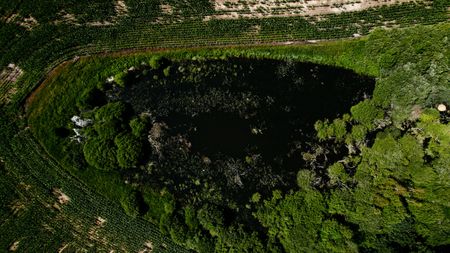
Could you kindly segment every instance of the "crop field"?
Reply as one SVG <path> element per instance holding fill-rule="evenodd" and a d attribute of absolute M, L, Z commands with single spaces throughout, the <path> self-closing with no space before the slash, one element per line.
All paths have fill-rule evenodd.
<path fill-rule="evenodd" d="M 418 24 L 431 24 L 447 21 L 449 2 L 444 0 L 428 1 L 384 1 L 294 1 L 264 1 L 264 5 L 259 1 L 211 1 L 206 0 L 186 1 L 156 1 L 136 0 L 120 1 L 104 0 L 95 2 L 78 0 L 75 4 L 70 1 L 61 1 L 57 3 L 46 1 L 1 2 L 0 10 L 0 68 L 6 80 L 11 80 L 8 67 L 12 64 L 25 73 L 19 82 L 3 81 L 0 86 L 2 104 L 11 100 L 18 102 L 22 100 L 44 76 L 51 69 L 62 61 L 81 55 L 125 49 L 191 47 L 225 45 L 248 45 L 274 43 L 289 44 L 296 42 L 348 38 L 361 36 L 378 27 L 392 28 Z M 287 8 L 291 10 L 294 5 L 302 10 L 301 16 L 283 15 Z M 238 9 L 242 18 L 222 19 L 220 15 L 228 17 L 230 10 Z"/>
<path fill-rule="evenodd" d="M 381 64 L 374 59 L 367 59 L 366 52 L 358 54 L 357 49 L 365 47 L 365 36 L 378 28 L 385 29 L 404 28 L 419 25 L 433 25 L 449 22 L 450 2 L 446 0 L 309 0 L 250 0 L 246 1 L 230 0 L 124 0 L 36 1 L 0 1 L 0 185 L 0 251 L 37 252 L 186 252 L 185 248 L 175 243 L 154 224 L 139 217 L 130 217 L 114 199 L 115 194 L 123 189 L 113 189 L 113 183 L 100 186 L 95 189 L 88 186 L 91 174 L 75 173 L 55 159 L 36 137 L 29 126 L 26 102 L 41 83 L 58 76 L 66 67 L 56 68 L 62 64 L 79 67 L 91 56 L 102 58 L 99 64 L 109 64 L 110 72 L 103 72 L 92 78 L 93 82 L 104 80 L 111 74 L 137 64 L 158 54 L 177 59 L 188 59 L 194 57 L 226 58 L 226 56 L 302 60 L 344 67 L 373 76 L 382 76 Z M 159 51 L 151 56 L 140 52 L 146 50 Z M 290 44 L 309 44 L 304 47 L 290 48 Z M 201 51 L 205 48 L 216 48 L 216 51 Z M 98 71 L 99 65 L 85 72 Z M 121 180 L 113 175 L 104 178 Z M 279 49 L 272 49 L 270 45 L 278 45 Z M 131 53 L 132 58 L 120 58 Z M 350 39 L 341 43 L 338 39 Z M 347 46 L 356 52 L 346 50 Z M 248 46 L 261 46 L 255 49 Z"/>
<path fill-rule="evenodd" d="M 53 252 L 73 251 L 82 252 L 89 251 L 142 252 L 153 250 L 153 252 L 183 252 L 184 250 L 163 236 L 157 228 L 140 219 L 134 219 L 126 215 L 121 208 L 103 198 L 90 190 L 85 185 L 65 171 L 60 169 L 59 165 L 47 155 L 27 130 L 19 130 L 10 124 L 6 126 L 2 117 L 1 160 L 1 170 L 2 198 L 0 230 L 2 234 L 0 244 L 3 250 L 16 246 L 22 252 L 36 252 L 40 251 Z"/>

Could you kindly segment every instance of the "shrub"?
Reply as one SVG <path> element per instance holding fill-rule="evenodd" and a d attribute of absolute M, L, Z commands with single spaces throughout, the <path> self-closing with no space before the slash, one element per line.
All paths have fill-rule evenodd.
<path fill-rule="evenodd" d="M 312 171 L 301 169 L 297 174 L 297 182 L 298 186 L 302 189 L 310 189 L 311 187 L 311 183 L 313 180 L 315 176 L 314 172 Z"/>
<path fill-rule="evenodd" d="M 149 64 L 151 68 L 155 70 L 160 68 L 161 66 L 161 61 L 162 57 L 160 56 L 153 56 L 150 60 Z"/>
<path fill-rule="evenodd" d="M 78 109 L 82 111 L 94 108 L 95 106 L 99 106 L 103 105 L 106 101 L 103 94 L 99 89 L 95 88 L 91 89 L 89 89 L 84 91 L 78 98 L 76 102 Z"/>
<path fill-rule="evenodd" d="M 209 231 L 212 236 L 218 236 L 223 227 L 223 223 L 224 224 L 222 211 L 221 211 L 216 207 L 209 204 L 205 204 L 202 208 L 198 210 L 197 215 L 200 224 L 208 231 Z"/>
<path fill-rule="evenodd" d="M 133 135 L 140 138 L 145 136 L 148 127 L 148 123 L 146 119 L 139 118 L 135 118 L 131 120 L 129 124 L 131 128 L 132 132 Z"/>
<path fill-rule="evenodd" d="M 93 127 L 98 135 L 99 136 L 103 139 L 108 140 L 113 140 L 121 131 L 121 124 L 116 120 L 111 120 L 113 121 L 100 122 L 96 122 Z"/>
<path fill-rule="evenodd" d="M 184 211 L 185 223 L 191 231 L 192 230 L 197 230 L 199 226 L 199 222 L 196 215 L 196 211 L 192 206 L 188 206 L 184 208 Z"/>
<path fill-rule="evenodd" d="M 170 75 L 170 73 L 171 67 L 170 66 L 166 67 L 163 71 L 163 73 L 165 77 L 169 77 Z"/>
<path fill-rule="evenodd" d="M 364 141 L 367 133 L 367 128 L 363 125 L 354 125 L 353 127 L 352 125 L 351 135 L 351 139 L 356 140 L 354 141 L 360 142 Z"/>
<path fill-rule="evenodd" d="M 376 126 L 375 125 L 375 120 L 378 119 L 382 119 L 384 115 L 384 111 L 380 109 L 375 106 L 371 100 L 366 100 L 364 101 L 359 103 L 351 108 L 351 113 L 354 120 L 363 125 L 369 130 L 373 130 Z"/>
<path fill-rule="evenodd" d="M 440 115 L 438 111 L 432 108 L 426 108 L 421 114 L 419 118 L 421 122 L 428 123 L 434 122 L 438 122 L 440 117 Z"/>
<path fill-rule="evenodd" d="M 96 109 L 95 115 L 95 119 L 98 121 L 109 121 L 116 120 L 120 121 L 126 116 L 125 114 L 127 109 L 126 105 L 122 102 L 113 102 L 105 105 L 97 110 Z"/>
<path fill-rule="evenodd" d="M 344 167 L 341 163 L 337 162 L 338 163 L 335 163 L 328 168 L 329 183 L 332 185 L 334 185 L 338 183 L 345 183 L 347 180 L 349 176 L 348 175 L 345 171 Z"/>
<path fill-rule="evenodd" d="M 139 208 L 136 192 L 131 192 L 131 193 L 124 195 L 123 196 L 120 200 L 120 203 L 126 214 L 133 217 L 137 217 L 139 214 Z"/>
<path fill-rule="evenodd" d="M 124 87 L 125 86 L 127 73 L 122 71 L 122 72 L 117 73 L 114 77 L 114 80 L 117 85 L 121 87 Z"/>

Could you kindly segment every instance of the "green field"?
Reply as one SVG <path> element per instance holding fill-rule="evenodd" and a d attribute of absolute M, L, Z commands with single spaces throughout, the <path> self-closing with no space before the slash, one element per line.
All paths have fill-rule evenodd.
<path fill-rule="evenodd" d="M 38 1 L 4 2 L 0 4 L 0 69 L 2 73 L 0 83 L 0 168 L 1 175 L 0 252 L 17 245 L 19 252 L 55 252 L 59 250 L 89 252 L 134 252 L 152 248 L 154 252 L 182 252 L 194 247 L 171 234 L 162 234 L 157 223 L 129 215 L 127 196 L 134 191 L 117 173 L 75 169 L 62 151 L 63 146 L 53 130 L 67 123 L 67 119 L 76 113 L 73 105 L 80 94 L 104 81 L 110 76 L 159 56 L 174 60 L 227 59 L 233 57 L 303 61 L 346 68 L 376 78 L 377 82 L 372 102 L 388 115 L 389 126 L 380 130 L 377 119 L 358 118 L 356 109 L 352 109 L 353 121 L 344 123 L 350 126 L 361 125 L 379 139 L 375 146 L 368 145 L 357 155 L 369 160 L 361 164 L 361 171 L 368 174 L 356 175 L 352 180 L 367 180 L 369 187 L 356 189 L 355 198 L 348 203 L 335 202 L 348 196 L 344 188 L 333 186 L 322 193 L 326 207 L 323 215 L 331 236 L 326 240 L 312 242 L 322 245 L 314 251 L 349 250 L 357 247 L 332 232 L 336 217 L 344 217 L 347 225 L 364 236 L 357 244 L 364 251 L 386 252 L 400 249 L 443 252 L 449 247 L 449 177 L 448 123 L 439 123 L 431 108 L 440 103 L 449 103 L 450 94 L 448 2 L 442 0 L 431 3 L 410 3 L 327 16 L 315 23 L 306 17 L 280 17 L 203 21 L 204 17 L 215 12 L 209 1 L 165 1 L 175 9 L 176 15 L 165 15 L 157 1 L 125 1 L 128 11 L 124 16 L 116 8 L 116 1 L 87 1 Z M 270 236 L 288 252 L 308 245 L 289 244 L 294 235 L 288 231 L 306 224 L 286 224 L 277 218 L 280 211 L 274 207 L 317 197 L 317 193 L 299 182 L 299 189 L 306 189 L 306 195 L 288 194 L 282 202 L 275 195 L 255 207 L 255 214 L 270 232 Z M 427 169 L 414 172 L 406 179 L 392 171 L 394 165 L 370 160 L 391 145 L 401 148 L 413 138 L 419 144 L 424 137 L 432 144 L 423 150 L 432 163 L 416 165 Z M 357 144 L 354 133 L 337 134 L 332 123 L 325 123 L 325 130 L 317 128 L 319 138 L 344 146 L 347 141 Z M 243 252 L 246 247 L 230 239 L 220 242 L 221 250 Z M 400 155 L 406 164 L 421 163 L 412 158 L 413 151 L 405 149 Z M 58 188 L 71 199 L 67 203 L 58 203 Z M 411 118 L 411 111 L 418 107 L 424 110 L 420 119 Z M 390 171 L 386 173 L 370 171 L 369 166 Z M 27 98 L 45 79 L 44 83 L 27 103 Z M 375 220 L 369 221 L 364 218 L 379 215 L 380 209 L 385 211 Z M 402 180 L 409 182 L 407 193 L 403 193 L 404 185 Z M 12 63 L 20 69 L 11 75 Z M 97 225 L 98 217 L 106 220 L 105 224 Z M 252 32 L 256 25 L 261 28 L 257 35 Z M 352 38 L 353 34 L 368 35 L 362 38 Z M 376 27 L 387 27 L 388 31 L 380 29 L 370 33 Z M 372 193 L 369 203 L 363 198 Z M 307 40 L 331 40 L 318 43 Z M 171 236 L 184 246 L 172 242 Z M 302 45 L 279 45 L 284 43 L 293 43 Z M 56 71 L 49 72 L 65 61 Z M 286 212 L 286 217 L 298 214 Z M 359 209 L 350 211 L 349 205 Z M 416 128 L 422 129 L 420 133 L 414 132 Z M 395 246 L 385 242 L 395 241 Z"/>

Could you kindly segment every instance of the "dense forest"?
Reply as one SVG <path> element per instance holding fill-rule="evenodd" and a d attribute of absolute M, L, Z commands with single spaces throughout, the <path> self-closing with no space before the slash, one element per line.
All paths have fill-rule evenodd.
<path fill-rule="evenodd" d="M 47 92 L 50 99 L 44 103 L 59 103 L 52 108 L 31 109 L 30 126 L 49 151 L 64 164 L 84 173 L 103 173 L 116 175 L 120 180 L 111 184 L 121 190 L 125 183 L 129 189 L 118 201 L 129 215 L 142 217 L 156 224 L 176 242 L 198 252 L 399 252 L 445 252 L 450 248 L 450 143 L 449 110 L 450 87 L 448 25 L 432 27 L 420 27 L 389 32 L 378 30 L 352 49 L 370 59 L 367 76 L 336 67 L 299 62 L 293 59 L 274 60 L 269 57 L 246 58 L 229 56 L 212 59 L 201 57 L 186 59 L 156 56 L 112 73 L 101 81 L 76 82 L 80 87 L 77 95 Z"/>

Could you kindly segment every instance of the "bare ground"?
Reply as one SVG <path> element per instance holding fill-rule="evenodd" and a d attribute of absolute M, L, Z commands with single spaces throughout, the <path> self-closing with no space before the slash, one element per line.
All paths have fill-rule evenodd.
<path fill-rule="evenodd" d="M 250 18 L 286 17 L 301 16 L 317 16 L 329 14 L 338 14 L 344 12 L 353 12 L 381 6 L 399 4 L 409 2 L 432 2 L 428 0 L 251 0 L 247 1 L 233 0 L 214 0 L 214 7 L 217 14 L 204 17 L 205 22 L 211 19 L 227 19 Z"/>
<path fill-rule="evenodd" d="M 154 249 L 153 243 L 151 241 L 147 241 L 144 244 L 144 248 L 138 252 L 141 253 L 149 253 L 153 252 L 153 247 Z"/>
<path fill-rule="evenodd" d="M 25 28 L 25 29 L 29 31 L 33 29 L 35 27 L 39 25 L 38 21 L 32 16 L 24 17 L 17 13 L 14 13 L 7 17 L 4 17 L 0 18 L 0 20 L 4 21 L 6 23 L 14 23 Z"/>
<path fill-rule="evenodd" d="M 0 72 L 0 86 L 4 83 L 8 82 L 10 83 L 14 83 L 20 78 L 23 73 L 23 70 L 16 65 L 12 63 L 10 63 L 5 69 Z"/>
<path fill-rule="evenodd" d="M 20 247 L 19 246 L 20 241 L 16 241 L 9 247 L 9 251 L 13 252 L 18 251 L 16 250 Z"/>
<path fill-rule="evenodd" d="M 57 200 L 59 204 L 64 205 L 69 203 L 71 198 L 64 193 L 58 188 L 54 188 L 53 191 L 54 196 L 57 197 Z"/>

